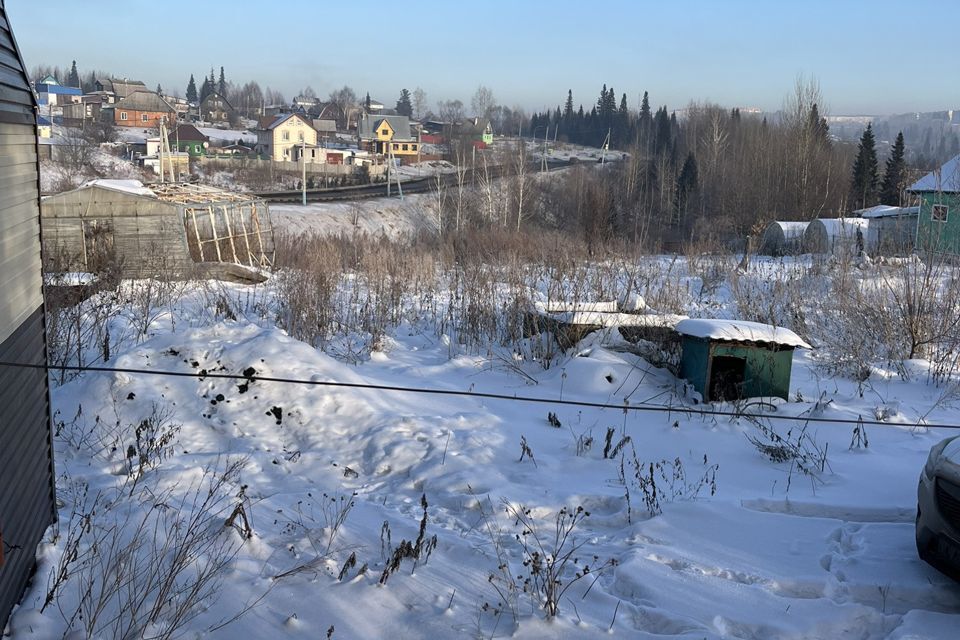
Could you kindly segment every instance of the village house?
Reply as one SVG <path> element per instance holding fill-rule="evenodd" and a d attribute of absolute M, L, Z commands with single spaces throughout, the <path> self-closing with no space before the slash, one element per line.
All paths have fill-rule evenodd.
<path fill-rule="evenodd" d="M 293 113 L 279 116 L 261 118 L 258 128 L 256 129 L 257 137 L 256 151 L 260 155 L 276 161 L 292 161 L 297 157 L 297 153 L 293 149 L 304 145 L 316 147 L 318 139 L 317 132 L 313 127 L 310 121 L 300 114 Z"/>
<path fill-rule="evenodd" d="M 138 91 L 150 91 L 142 81 L 135 80 L 119 79 L 103 79 L 101 80 L 95 80 L 96 91 L 105 93 L 113 96 L 112 102 L 121 100 Z"/>
<path fill-rule="evenodd" d="M 47 366 L 40 235 L 40 207 L 36 101 L 14 36 L 4 3 L 0 0 L 0 156 L 0 212 L 0 242 L 0 361 L 24 363 L 28 368 L 6 366 L 0 369 L 0 422 L 4 438 L 0 453 L 0 630 L 5 628 L 11 611 L 22 596 L 36 565 L 37 548 L 48 526 L 56 520 L 54 477 Z"/>
<path fill-rule="evenodd" d="M 48 75 L 43 78 L 35 84 L 35 88 L 37 95 L 39 106 L 42 108 L 55 107 L 80 102 L 82 94 L 82 89 L 75 87 L 70 87 L 61 85 L 54 76 Z"/>
<path fill-rule="evenodd" d="M 186 152 L 191 159 L 206 155 L 209 144 L 209 137 L 205 135 L 194 126 L 190 124 L 179 124 L 176 128 L 169 132 L 168 139 L 170 149 L 175 151 Z"/>
<path fill-rule="evenodd" d="M 215 124 L 222 124 L 227 125 L 236 120 L 237 116 L 236 111 L 226 98 L 217 92 L 212 92 L 200 103 L 200 116 L 203 121 Z"/>
<path fill-rule="evenodd" d="M 469 139 L 479 148 L 485 148 L 493 143 L 493 131 L 491 123 L 489 119 L 474 117 L 465 120 L 454 127 L 455 131 L 455 135 Z"/>
<path fill-rule="evenodd" d="M 81 127 L 87 122 L 97 122 L 100 118 L 103 102 L 100 95 L 83 95 L 79 103 L 73 103 L 61 106 L 64 126 Z"/>
<path fill-rule="evenodd" d="M 147 128 L 159 126 L 160 122 L 173 123 L 176 119 L 176 110 L 155 92 L 145 91 L 136 91 L 114 104 L 114 124 L 118 126 Z"/>
<path fill-rule="evenodd" d="M 420 152 L 420 142 L 412 133 L 408 116 L 378 116 L 364 113 L 360 120 L 358 128 L 358 140 L 360 148 L 377 154 L 392 155 L 402 159 L 415 157 Z"/>
<path fill-rule="evenodd" d="M 956 156 L 938 169 L 929 173 L 913 184 L 906 190 L 920 197 L 919 212 L 916 231 L 916 247 L 923 250 L 956 255 L 960 255 L 960 156 Z"/>

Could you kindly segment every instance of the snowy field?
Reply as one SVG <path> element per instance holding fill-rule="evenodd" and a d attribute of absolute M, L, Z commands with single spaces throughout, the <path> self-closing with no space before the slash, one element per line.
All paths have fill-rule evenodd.
<path fill-rule="evenodd" d="M 401 199 L 397 197 L 368 199 L 349 202 L 323 203 L 312 203 L 307 205 L 271 204 L 270 211 L 275 227 L 295 234 L 352 235 L 360 233 L 376 236 L 384 236 L 397 239 L 414 233 L 437 228 L 433 219 L 431 200 L 436 198 L 429 194 L 411 194 Z M 391 188 L 396 191 L 395 185 Z"/>
<path fill-rule="evenodd" d="M 145 296 L 146 283 L 133 283 L 88 305 L 115 305 L 109 321 L 111 367 L 196 375 L 167 377 L 125 372 L 90 372 L 53 389 L 60 521 L 44 538 L 37 577 L 9 626 L 13 638 L 118 637 L 132 628 L 149 637 L 255 638 L 514 637 L 953 639 L 960 628 L 960 587 L 916 558 L 913 535 L 917 480 L 930 446 L 949 432 L 921 425 L 960 422 L 952 388 L 929 383 L 926 361 L 906 361 L 899 371 L 875 366 L 866 384 L 826 374 L 813 351 L 795 352 L 790 399 L 767 406 L 713 405 L 721 411 L 759 413 L 759 418 L 704 414 L 686 384 L 632 353 L 616 332 L 594 334 L 545 368 L 529 357 L 537 345 L 470 347 L 453 328 L 413 314 L 366 347 L 360 327 L 348 327 L 315 348 L 277 328 L 286 312 L 280 277 L 254 287 L 207 282 Z M 807 453 L 806 459 L 775 463 L 750 442 L 772 429 Z M 605 404 L 607 408 L 452 395 L 426 395 L 361 387 L 392 386 Z M 734 314 L 729 291 L 689 301 L 688 314 Z M 803 418 L 854 419 L 883 420 L 858 437 L 849 423 L 805 422 Z M 559 586 L 551 598 L 557 616 L 548 617 L 543 608 L 552 558 Z M 762 281 L 792 263 L 758 262 L 751 268 Z M 84 360 L 98 363 L 102 346 L 91 338 Z M 660 257 L 652 264 L 665 273 L 676 261 Z M 659 407 L 658 411 L 623 411 L 624 405 Z M 445 292 L 438 288 L 434 305 L 443 310 Z"/>

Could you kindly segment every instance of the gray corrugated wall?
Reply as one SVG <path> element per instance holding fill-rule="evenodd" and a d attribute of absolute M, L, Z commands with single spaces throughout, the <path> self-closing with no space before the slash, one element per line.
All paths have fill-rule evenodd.
<path fill-rule="evenodd" d="M 4 0 L 0 0 L 0 360 L 42 364 L 46 362 L 41 272 L 39 191 L 34 98 L 7 19 Z M 21 596 L 35 564 L 35 550 L 46 528 L 55 518 L 47 377 L 42 370 L 0 367 L 0 534 L 3 538 L 4 562 L 0 568 L 0 629 L 5 625 L 11 609 Z"/>

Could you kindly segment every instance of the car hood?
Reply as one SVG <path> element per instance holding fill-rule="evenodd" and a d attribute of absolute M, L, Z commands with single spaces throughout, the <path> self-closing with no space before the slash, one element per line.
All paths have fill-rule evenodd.
<path fill-rule="evenodd" d="M 941 459 L 944 459 L 956 465 L 960 465 L 960 437 L 959 437 L 952 440 L 943 450 L 941 454 Z"/>

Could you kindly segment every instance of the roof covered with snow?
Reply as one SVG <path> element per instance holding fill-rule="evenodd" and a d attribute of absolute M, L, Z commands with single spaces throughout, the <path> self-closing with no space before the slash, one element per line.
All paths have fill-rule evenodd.
<path fill-rule="evenodd" d="M 855 234 L 858 228 L 864 233 L 870 222 L 864 218 L 850 218 L 827 218 L 814 220 L 811 224 L 820 223 L 829 237 L 848 236 Z"/>
<path fill-rule="evenodd" d="M 131 93 L 126 97 L 117 102 L 115 108 L 139 111 L 164 113 L 175 112 L 174 108 L 156 93 L 151 91 L 139 90 Z"/>
<path fill-rule="evenodd" d="M 110 190 L 139 196 L 156 197 L 156 194 L 150 189 L 146 187 L 139 180 L 123 180 L 101 179 L 95 179 L 83 183 L 79 188 L 99 187 Z"/>
<path fill-rule="evenodd" d="M 763 342 L 809 349 L 813 348 L 796 334 L 788 329 L 760 323 L 738 320 L 706 319 L 685 319 L 676 324 L 675 330 L 684 335 L 700 338 L 742 342 Z"/>
<path fill-rule="evenodd" d="M 929 173 L 909 187 L 907 191 L 922 192 L 940 191 L 945 192 L 960 192 L 960 155 L 958 155 L 939 168 Z"/>
<path fill-rule="evenodd" d="M 919 214 L 919 206 L 909 207 L 900 207 L 888 205 L 878 205 L 853 212 L 861 217 L 869 219 L 917 215 Z"/>
<path fill-rule="evenodd" d="M 778 226 L 786 239 L 796 239 L 801 238 L 809 223 L 808 222 L 786 221 L 774 221 L 769 224 Z"/>

